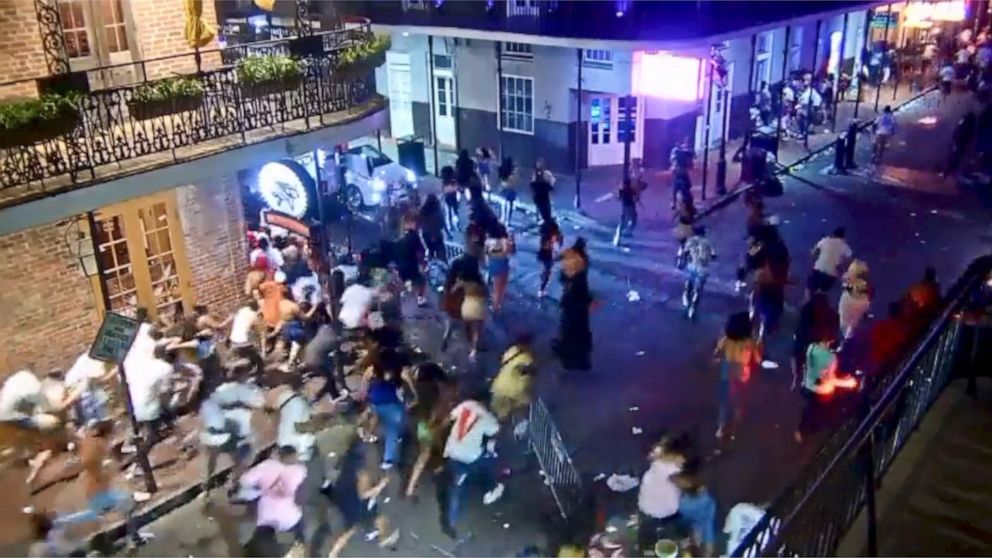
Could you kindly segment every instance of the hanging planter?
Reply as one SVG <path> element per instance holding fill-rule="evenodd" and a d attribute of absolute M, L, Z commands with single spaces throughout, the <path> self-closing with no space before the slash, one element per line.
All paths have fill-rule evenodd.
<path fill-rule="evenodd" d="M 53 94 L 37 98 L 0 105 L 0 148 L 9 148 L 32 145 L 41 141 L 46 141 L 70 134 L 82 121 L 78 105 L 78 94 L 57 95 Z"/>
<path fill-rule="evenodd" d="M 248 56 L 237 63 L 236 71 L 240 85 L 242 96 L 246 98 L 257 98 L 280 93 L 298 88 L 302 82 L 303 76 L 303 65 L 300 61 L 287 56 L 279 55 Z"/>
<path fill-rule="evenodd" d="M 375 36 L 370 39 L 359 44 L 348 48 L 340 53 L 334 71 L 334 78 L 341 80 L 351 80 L 363 77 L 376 68 L 385 63 L 386 53 L 392 45 L 389 36 Z"/>
<path fill-rule="evenodd" d="M 190 111 L 199 110 L 203 103 L 204 88 L 198 80 L 192 78 L 174 77 L 143 84 L 135 89 L 132 100 L 128 101 L 129 111 L 133 119 L 140 121 Z"/>

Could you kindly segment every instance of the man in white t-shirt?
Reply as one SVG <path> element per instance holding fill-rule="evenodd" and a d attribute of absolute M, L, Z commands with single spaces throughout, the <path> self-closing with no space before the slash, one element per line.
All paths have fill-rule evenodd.
<path fill-rule="evenodd" d="M 27 431 L 25 436 L 16 436 L 23 441 L 32 440 L 39 435 L 56 434 L 62 423 L 55 413 L 59 412 L 61 408 L 52 408 L 44 392 L 42 381 L 30 370 L 22 370 L 8 377 L 0 388 L 0 422 L 6 427 Z M 31 467 L 25 482 L 30 483 L 52 455 L 52 451 L 46 449 L 33 456 L 30 462 Z M 33 442 L 28 447 L 38 447 Z"/>
<path fill-rule="evenodd" d="M 843 265 L 851 259 L 853 252 L 845 240 L 846 233 L 844 227 L 837 227 L 830 236 L 825 237 L 818 242 L 812 252 L 815 262 L 811 273 L 807 281 L 807 299 L 815 292 L 827 292 L 832 288 L 842 271 Z"/>
<path fill-rule="evenodd" d="M 347 287 L 343 293 L 340 300 L 341 308 L 338 318 L 345 329 L 355 329 L 368 326 L 368 317 L 372 310 L 375 297 L 373 290 L 359 283 L 355 283 Z"/>
<path fill-rule="evenodd" d="M 153 357 L 137 356 L 126 358 L 124 371 L 136 419 L 145 432 L 145 442 L 149 447 L 158 440 L 159 429 L 162 425 L 166 403 L 169 397 L 174 374 L 173 365 L 165 360 L 166 348 L 160 345 L 155 347 Z"/>
<path fill-rule="evenodd" d="M 232 345 L 236 347 L 252 346 L 256 344 L 260 325 L 259 305 L 257 300 L 252 299 L 247 304 L 236 311 L 232 319 L 229 339 Z"/>
<path fill-rule="evenodd" d="M 449 537 L 457 538 L 455 528 L 466 483 L 470 476 L 478 476 L 486 489 L 483 499 L 484 505 L 490 505 L 501 497 L 505 488 L 503 484 L 496 482 L 492 469 L 494 458 L 483 455 L 494 450 L 494 438 L 499 431 L 499 423 L 497 418 L 483 403 L 488 395 L 486 391 L 462 402 L 451 411 L 449 418 L 452 424 L 444 449 L 444 456 L 447 460 L 452 486 L 450 487 L 446 520 L 441 528 Z"/>
<path fill-rule="evenodd" d="M 106 404 L 109 400 L 109 396 L 103 386 L 113 378 L 117 371 L 114 365 L 96 360 L 89 356 L 88 352 L 84 352 L 77 359 L 64 377 L 64 383 L 69 393 L 69 397 L 74 400 L 75 422 L 77 426 L 84 426 L 91 421 L 101 421 L 107 418 Z"/>
<path fill-rule="evenodd" d="M 729 556 L 738 548 L 745 538 L 758 524 L 767 512 L 764 508 L 750 503 L 737 503 L 729 512 L 726 518 L 723 532 L 729 537 L 726 549 L 722 556 Z M 778 524 L 778 520 L 772 519 L 769 524 L 769 536 L 774 534 Z M 763 538 L 766 542 L 769 538 Z"/>

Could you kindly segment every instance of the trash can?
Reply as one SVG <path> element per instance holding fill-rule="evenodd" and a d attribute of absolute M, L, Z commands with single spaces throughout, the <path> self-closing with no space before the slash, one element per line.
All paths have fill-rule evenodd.
<path fill-rule="evenodd" d="M 419 177 L 427 174 L 426 168 L 425 145 L 422 138 L 409 136 L 411 137 L 402 138 L 397 140 L 398 162 L 402 166 L 414 172 Z"/>

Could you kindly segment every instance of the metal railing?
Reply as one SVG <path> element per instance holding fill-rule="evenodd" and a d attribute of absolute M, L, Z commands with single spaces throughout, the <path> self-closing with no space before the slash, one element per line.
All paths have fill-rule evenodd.
<path fill-rule="evenodd" d="M 737 556 L 819 556 L 832 555 L 863 507 L 867 510 L 869 555 L 877 555 L 875 492 L 878 483 L 930 407 L 952 378 L 962 331 L 961 314 L 992 271 L 992 256 L 976 260 L 949 291 L 944 309 L 912 351 L 891 374 L 880 376 L 880 381 L 867 387 L 861 413 L 844 422 L 788 489 L 770 506 L 763 518 L 730 555 Z"/>
<path fill-rule="evenodd" d="M 203 85 L 202 95 L 184 102 L 150 111 L 135 99 L 136 86 L 130 85 L 96 89 L 82 95 L 77 114 L 71 114 L 63 126 L 40 138 L 27 138 L 5 137 L 0 148 L 0 205 L 12 205 L 22 201 L 26 195 L 43 195 L 93 180 L 103 165 L 114 165 L 120 169 L 125 161 L 148 155 L 163 153 L 171 156 L 169 163 L 181 160 L 176 150 L 217 139 L 226 144 L 242 145 L 252 142 L 247 133 L 300 120 L 304 129 L 322 126 L 326 115 L 355 107 L 371 99 L 376 94 L 373 70 L 345 77 L 338 74 L 337 61 L 340 50 L 365 39 L 371 33 L 368 25 L 322 33 L 323 53 L 301 58 L 303 72 L 299 79 L 255 85 L 239 83 L 234 63 L 244 57 L 265 54 L 290 54 L 290 40 L 277 40 L 139 61 L 86 71 L 91 84 L 108 75 L 120 75 L 125 69 L 140 82 L 148 80 L 149 74 L 165 77 L 176 74 L 169 68 L 180 68 Z M 40 188 L 21 188 L 9 193 L 12 188 L 39 183 Z"/>
<path fill-rule="evenodd" d="M 529 443 L 540 465 L 544 482 L 550 489 L 563 519 L 567 520 L 573 517 L 581 508 L 584 499 L 581 478 L 564 443 L 561 435 L 545 403 L 538 397 L 530 406 L 527 428 Z"/>

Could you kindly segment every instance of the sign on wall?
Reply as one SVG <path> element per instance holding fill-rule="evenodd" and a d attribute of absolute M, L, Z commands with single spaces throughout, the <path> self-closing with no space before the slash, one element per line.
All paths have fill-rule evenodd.
<path fill-rule="evenodd" d="M 101 361 L 118 363 L 123 361 L 134 340 L 140 325 L 138 321 L 124 315 L 112 312 L 106 312 L 103 321 L 89 352 L 90 357 Z"/>
<path fill-rule="evenodd" d="M 258 172 L 257 183 L 260 196 L 269 208 L 286 214 L 298 219 L 304 218 L 314 206 L 316 195 L 316 189 L 314 181 L 303 166 L 291 160 L 281 160 L 265 164 Z"/>

